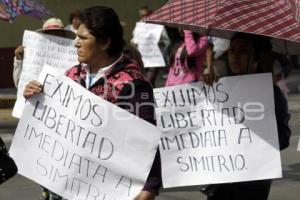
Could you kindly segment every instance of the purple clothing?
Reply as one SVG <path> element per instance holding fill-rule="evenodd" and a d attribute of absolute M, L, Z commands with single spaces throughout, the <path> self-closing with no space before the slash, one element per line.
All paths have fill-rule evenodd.
<path fill-rule="evenodd" d="M 165 86 L 172 86 L 191 82 L 196 81 L 198 81 L 200 76 L 203 72 L 204 68 L 203 66 L 206 59 L 206 51 L 208 44 L 208 39 L 206 36 L 202 36 L 197 40 L 199 41 L 195 41 L 193 37 L 193 33 L 190 31 L 184 31 L 184 40 L 177 50 L 170 68 L 167 80 Z M 180 61 L 180 57 L 182 52 L 185 48 L 189 57 L 194 57 L 195 59 L 195 65 L 188 69 L 187 60 L 186 58 L 183 62 Z"/>

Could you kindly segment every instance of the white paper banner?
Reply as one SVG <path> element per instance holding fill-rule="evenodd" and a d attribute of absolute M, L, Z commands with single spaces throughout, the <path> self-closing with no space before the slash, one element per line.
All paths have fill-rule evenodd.
<path fill-rule="evenodd" d="M 25 104 L 25 100 L 23 96 L 23 92 L 26 84 L 32 80 L 37 80 L 40 73 L 44 64 L 47 64 L 53 67 L 62 73 L 66 72 L 65 71 L 78 63 L 77 56 L 77 52 L 74 46 L 74 40 L 44 34 L 31 31 L 25 30 L 23 37 L 24 54 L 24 58 L 22 66 L 22 70 L 18 86 L 17 99 L 12 114 L 15 117 L 20 118 Z"/>
<path fill-rule="evenodd" d="M 144 66 L 145 67 L 163 67 L 166 65 L 161 51 L 158 45 L 163 29 L 163 26 L 161 25 L 147 23 L 141 22 L 137 22 L 133 34 L 133 41 L 138 45 L 138 49 L 141 53 Z"/>
<path fill-rule="evenodd" d="M 10 150 L 10 154 L 16 161 L 20 174 L 33 180 L 65 198 L 73 200 L 91 200 L 100 199 L 123 200 L 132 200 L 142 188 L 151 168 L 161 134 L 158 128 L 128 112 L 98 97 L 63 75 L 58 75 L 45 65 L 39 80 L 44 86 L 43 93 L 29 100 L 25 105 L 23 114 L 19 122 Z"/>
<path fill-rule="evenodd" d="M 271 74 L 256 74 L 258 75 L 238 76 L 224 78 L 212 86 L 205 85 L 200 82 L 172 87 L 155 89 L 157 123 L 163 134 L 160 143 L 160 150 L 162 162 L 163 185 L 167 188 L 172 187 L 244 181 L 277 178 L 282 177 L 280 156 L 274 106 L 274 98 Z"/>

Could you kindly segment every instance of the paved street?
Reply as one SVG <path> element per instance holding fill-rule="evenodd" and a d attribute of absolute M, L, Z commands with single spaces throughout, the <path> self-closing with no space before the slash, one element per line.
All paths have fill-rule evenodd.
<path fill-rule="evenodd" d="M 300 127 L 298 126 L 296 121 L 297 111 L 298 105 L 300 105 L 300 94 L 294 93 L 289 96 L 289 106 L 292 116 L 290 123 L 290 126 L 292 130 L 292 134 L 291 143 L 290 147 L 282 152 L 282 158 L 283 172 L 284 176 L 283 179 L 273 181 L 273 183 L 269 200 L 298 200 L 300 195 L 299 196 L 300 184 L 300 152 L 296 152 L 300 131 Z M 19 175 L 18 175 L 13 178 L 7 182 L 0 186 L 0 200 L 38 200 L 39 198 L 40 190 L 39 186 L 35 183 Z M 184 188 L 168 190 L 163 190 L 157 200 L 203 200 L 206 198 L 198 191 L 198 187 L 192 187 L 190 188 Z M 13 127 L 2 127 L 1 125 L 0 134 L 9 145 L 11 140 Z M 6 112 L 10 112 L 7 109 Z"/>
<path fill-rule="evenodd" d="M 293 110 L 292 115 L 291 123 L 290 123 L 293 133 L 290 147 L 282 152 L 282 159 L 284 174 L 284 179 L 274 181 L 271 192 L 270 200 L 299 200 L 300 178 L 300 152 L 296 152 L 296 147 L 298 143 L 298 138 L 300 131 L 300 127 L 297 126 L 296 121 L 296 114 Z M 19 175 L 0 186 L 0 200 L 38 200 L 40 190 L 38 185 L 31 181 Z M 156 200 L 203 200 L 206 198 L 199 192 L 197 187 L 192 187 L 194 188 L 176 189 L 162 191 L 160 196 Z M 300 103 L 300 95 L 292 96 L 293 101 L 291 101 L 291 105 L 296 105 L 296 100 Z M 9 141 L 11 137 L 11 134 L 3 134 L 5 140 Z"/>

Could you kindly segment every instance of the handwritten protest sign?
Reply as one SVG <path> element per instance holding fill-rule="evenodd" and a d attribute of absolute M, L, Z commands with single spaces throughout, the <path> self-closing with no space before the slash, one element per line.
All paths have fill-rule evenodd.
<path fill-rule="evenodd" d="M 62 73 L 66 71 L 66 69 L 70 68 L 78 63 L 77 56 L 77 52 L 74 46 L 74 41 L 70 39 L 49 35 L 44 34 L 31 31 L 25 30 L 23 37 L 24 55 L 24 59 L 22 65 L 22 70 L 18 87 L 17 100 L 14 107 L 12 115 L 20 119 L 25 103 L 25 100 L 23 96 L 23 92 L 26 84 L 32 80 L 37 80 L 38 76 L 40 73 L 44 64 L 47 64 L 53 67 Z"/>
<path fill-rule="evenodd" d="M 16 162 L 19 169 L 19 173 L 35 181 L 58 194 L 70 200 L 80 199 L 91 200 L 99 199 L 122 200 L 132 200 L 143 187 L 151 167 L 158 145 L 161 134 L 158 128 L 128 112 L 98 97 L 63 75 L 59 76 L 48 67 L 44 67 L 39 81 L 43 83 L 43 93 L 27 101 L 23 114 L 19 122 L 10 150 L 10 154 Z"/>
<path fill-rule="evenodd" d="M 140 51 L 144 65 L 144 67 L 162 67 L 166 65 L 161 51 L 158 45 L 163 29 L 163 26 L 161 25 L 147 23 L 141 22 L 137 22 L 133 34 L 133 40 L 138 46 L 138 50 Z"/>
<path fill-rule="evenodd" d="M 200 82 L 171 87 L 155 89 L 157 125 L 164 132 L 159 144 L 162 162 L 163 187 L 171 187 L 245 181 L 276 178 L 281 177 L 281 166 L 274 106 L 274 98 L 271 74 L 256 74 L 258 75 L 238 76 L 224 78 L 212 86 L 205 85 Z"/>

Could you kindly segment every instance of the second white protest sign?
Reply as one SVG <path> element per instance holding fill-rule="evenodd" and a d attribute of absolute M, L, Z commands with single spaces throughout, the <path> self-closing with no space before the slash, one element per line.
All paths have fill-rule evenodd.
<path fill-rule="evenodd" d="M 163 187 L 172 187 L 246 181 L 277 178 L 281 177 L 281 165 L 274 105 L 274 96 L 271 74 L 256 74 L 258 75 L 237 76 L 224 78 L 212 86 L 205 85 L 200 82 L 170 87 L 155 89 L 157 124 L 164 133 L 159 143 L 162 163 Z"/>

